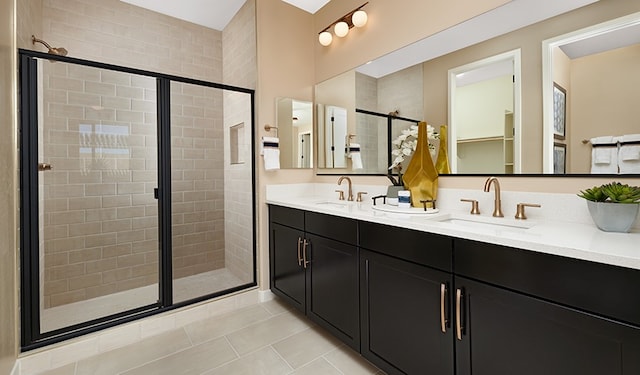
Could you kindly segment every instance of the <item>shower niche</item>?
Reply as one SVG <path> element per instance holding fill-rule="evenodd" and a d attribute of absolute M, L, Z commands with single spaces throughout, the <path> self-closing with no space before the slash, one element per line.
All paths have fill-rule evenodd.
<path fill-rule="evenodd" d="M 21 254 L 22 346 L 27 350 L 138 318 L 255 286 L 255 202 L 252 134 L 254 127 L 254 90 L 20 49 Z"/>

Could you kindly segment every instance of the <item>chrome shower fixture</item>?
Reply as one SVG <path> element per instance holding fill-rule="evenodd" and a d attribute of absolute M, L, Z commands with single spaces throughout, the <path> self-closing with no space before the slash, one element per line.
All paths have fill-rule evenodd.
<path fill-rule="evenodd" d="M 39 43 L 43 44 L 48 50 L 49 55 L 50 54 L 62 56 L 67 56 L 68 52 L 65 48 L 61 47 L 51 47 L 48 43 L 43 40 L 36 38 L 33 34 L 32 37 L 32 44 Z"/>

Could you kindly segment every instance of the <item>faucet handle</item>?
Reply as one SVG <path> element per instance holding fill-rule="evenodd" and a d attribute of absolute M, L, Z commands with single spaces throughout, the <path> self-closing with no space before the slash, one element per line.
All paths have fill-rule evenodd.
<path fill-rule="evenodd" d="M 522 203 L 518 203 L 517 206 L 516 215 L 515 213 L 515 218 L 518 219 L 526 220 L 527 218 L 525 214 L 525 207 L 541 207 L 541 205 L 540 204 Z"/>
<path fill-rule="evenodd" d="M 461 202 L 467 202 L 471 203 L 471 209 L 470 214 L 474 214 L 475 215 L 480 214 L 479 205 L 478 201 L 477 200 L 462 198 L 464 199 L 460 199 Z"/>
<path fill-rule="evenodd" d="M 335 190 L 335 192 L 339 193 L 339 198 L 337 199 L 341 200 L 345 200 L 344 191 L 340 190 Z"/>
<path fill-rule="evenodd" d="M 357 197 L 356 202 L 360 202 L 364 201 L 362 200 L 362 196 L 363 194 L 367 194 L 367 192 L 364 192 L 362 191 L 357 193 Z"/>

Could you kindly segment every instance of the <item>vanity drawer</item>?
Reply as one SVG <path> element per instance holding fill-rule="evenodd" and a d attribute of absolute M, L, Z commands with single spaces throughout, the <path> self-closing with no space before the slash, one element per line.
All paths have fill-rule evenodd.
<path fill-rule="evenodd" d="M 548 254 L 462 239 L 454 239 L 454 269 L 456 274 L 524 293 L 554 302 L 640 326 L 640 300 L 637 296 L 637 289 L 640 284 L 640 271 L 632 269 Z"/>
<path fill-rule="evenodd" d="M 338 241 L 354 245 L 357 245 L 357 223 L 355 220 L 343 217 L 323 214 L 312 212 L 305 212 L 305 228 L 306 232 L 311 233 Z"/>
<path fill-rule="evenodd" d="M 285 207 L 273 205 L 269 205 L 269 217 L 270 221 L 294 228 L 304 230 L 304 211 L 296 209 Z"/>
<path fill-rule="evenodd" d="M 452 269 L 452 239 L 448 237 L 419 231 L 379 224 L 368 222 L 360 222 L 359 243 L 361 247 L 380 253 L 419 264 L 450 272 Z"/>

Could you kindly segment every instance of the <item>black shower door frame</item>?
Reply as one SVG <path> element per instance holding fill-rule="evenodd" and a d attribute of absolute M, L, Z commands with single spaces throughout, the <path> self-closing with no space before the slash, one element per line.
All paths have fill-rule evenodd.
<path fill-rule="evenodd" d="M 171 82 L 183 83 L 249 94 L 251 111 L 251 134 L 255 135 L 255 90 L 98 62 L 20 49 L 18 53 L 19 61 L 19 106 L 20 110 L 19 125 L 20 197 L 20 260 L 21 346 L 23 351 L 27 351 L 181 307 L 256 286 L 256 186 L 252 183 L 253 267 L 253 281 L 245 284 L 185 301 L 173 303 L 171 201 Z M 37 58 L 150 77 L 156 79 L 158 174 L 157 187 L 154 194 L 158 201 L 159 255 L 159 300 L 155 303 L 47 332 L 41 333 L 40 300 L 39 215 L 38 188 L 39 184 L 38 167 L 38 75 Z M 253 135 L 250 147 L 252 161 L 256 158 Z M 255 181 L 255 163 L 251 164 L 251 180 Z"/>

